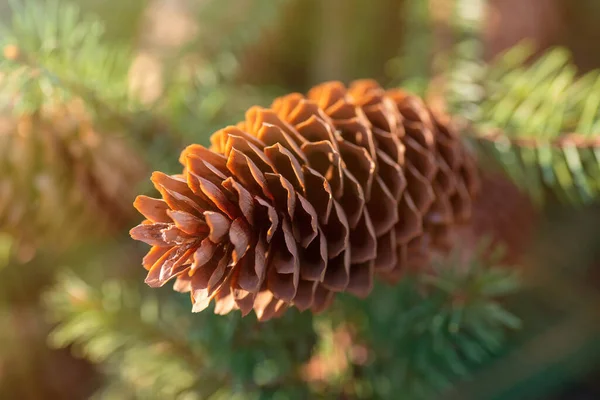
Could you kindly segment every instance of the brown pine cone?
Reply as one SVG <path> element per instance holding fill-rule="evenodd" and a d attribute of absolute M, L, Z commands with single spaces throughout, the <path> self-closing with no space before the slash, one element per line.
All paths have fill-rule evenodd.
<path fill-rule="evenodd" d="M 65 250 L 83 237 L 95 237 L 102 232 L 120 230 L 132 216 L 130 204 L 135 195 L 135 186 L 145 172 L 145 166 L 126 143 L 115 135 L 100 134 L 93 126 L 89 116 L 80 103 L 75 101 L 61 106 L 46 107 L 28 115 L 0 117 L 0 232 L 6 232 L 14 238 L 17 244 L 31 249 L 28 253 L 32 255 L 37 247 Z"/>
<path fill-rule="evenodd" d="M 238 307 L 246 316 L 253 308 L 259 319 L 264 320 L 281 314 L 290 305 L 317 313 L 330 305 L 335 293 L 346 291 L 363 298 L 371 292 L 375 272 L 391 281 L 396 281 L 407 268 L 423 266 L 432 250 L 448 248 L 447 237 L 452 225 L 470 218 L 472 197 L 477 189 L 476 172 L 472 161 L 448 122 L 433 116 L 420 99 L 398 91 L 386 92 L 371 81 L 356 81 L 348 90 L 338 81 L 314 87 L 307 96 L 292 94 L 275 100 L 270 109 L 254 107 L 247 112 L 245 121 L 217 132 L 211 137 L 211 150 L 198 145 L 190 145 L 179 158 L 185 169 L 182 174 L 170 176 L 156 171 L 151 179 L 162 195 L 162 200 L 139 196 L 134 205 L 148 219 L 131 230 L 132 237 L 154 246 L 142 262 L 148 271 L 147 283 L 155 288 L 176 277 L 175 290 L 191 293 L 194 311 L 202 311 L 215 299 L 215 313 L 225 314 Z"/>
<path fill-rule="evenodd" d="M 509 266 L 513 266 L 523 264 L 528 251 L 534 243 L 536 226 L 540 219 L 540 213 L 529 196 L 525 193 L 508 178 L 501 173 L 489 171 L 485 171 L 480 174 L 481 186 L 481 194 L 474 204 L 471 222 L 461 240 L 468 243 L 472 242 L 472 248 L 476 249 L 482 237 L 488 236 L 491 241 L 488 252 L 484 255 L 489 259 L 498 245 L 505 249 L 500 260 L 491 260 L 495 262 L 499 261 Z"/>

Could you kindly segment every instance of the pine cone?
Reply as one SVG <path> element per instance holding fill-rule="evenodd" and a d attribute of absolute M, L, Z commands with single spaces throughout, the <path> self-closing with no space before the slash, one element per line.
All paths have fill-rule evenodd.
<path fill-rule="evenodd" d="M 146 282 L 156 288 L 176 277 L 175 290 L 191 293 L 193 311 L 202 311 L 215 299 L 215 313 L 224 314 L 238 307 L 246 316 L 253 308 L 261 321 L 280 315 L 290 305 L 317 313 L 328 307 L 336 293 L 346 291 L 363 298 L 371 292 L 375 272 L 393 282 L 406 270 L 423 266 L 431 252 L 448 247 L 447 238 L 452 225 L 468 220 L 471 210 L 471 200 L 477 189 L 476 172 L 471 159 L 448 123 L 434 116 L 418 98 L 399 91 L 386 92 L 371 81 L 356 81 L 348 90 L 338 81 L 314 87 L 307 96 L 292 94 L 275 100 L 270 109 L 254 107 L 247 112 L 245 121 L 217 132 L 211 138 L 211 150 L 193 144 L 183 151 L 179 160 L 184 166 L 183 174 L 170 176 L 156 171 L 151 179 L 164 199 L 139 196 L 134 205 L 148 220 L 131 230 L 131 236 L 153 246 L 142 263 L 148 271 Z"/>
<path fill-rule="evenodd" d="M 43 245 L 56 251 L 58 247 L 65 249 L 83 237 L 95 236 L 99 233 L 122 228 L 122 224 L 131 218 L 130 202 L 134 195 L 133 184 L 138 183 L 144 171 L 142 163 L 125 143 L 115 136 L 101 135 L 94 129 L 81 103 L 74 102 L 67 105 L 41 109 L 32 114 L 1 118 L 0 123 L 0 231 L 8 232 L 19 245 L 34 250 Z"/>
<path fill-rule="evenodd" d="M 470 224 L 459 231 L 464 231 L 460 239 L 464 244 L 471 244 L 472 251 L 477 250 L 482 237 L 489 237 L 491 241 L 489 248 L 483 256 L 491 261 L 513 266 L 522 264 L 534 241 L 535 229 L 541 215 L 528 195 L 523 192 L 509 179 L 501 173 L 486 171 L 480 174 L 481 186 L 481 193 L 473 207 L 473 213 Z M 504 251 L 500 260 L 491 258 L 498 246 L 502 247 Z"/>

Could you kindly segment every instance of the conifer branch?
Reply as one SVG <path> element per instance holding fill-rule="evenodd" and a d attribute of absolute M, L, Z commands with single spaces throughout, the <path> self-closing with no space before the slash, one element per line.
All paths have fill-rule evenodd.
<path fill-rule="evenodd" d="M 117 123 L 122 127 L 126 128 L 131 126 L 131 116 L 122 113 L 113 107 L 94 90 L 79 82 L 62 77 L 55 71 L 47 68 L 40 61 L 35 58 L 35 54 L 26 53 L 15 44 L 9 44 L 4 47 L 4 56 L 7 61 L 14 63 L 14 67 L 19 70 L 19 73 L 26 74 L 32 79 L 45 79 L 53 84 L 56 88 L 61 90 L 73 97 L 82 99 L 92 110 L 113 122 Z"/>
<path fill-rule="evenodd" d="M 520 278 L 513 268 L 498 265 L 494 260 L 499 259 L 501 252 L 499 248 L 483 261 L 482 254 L 489 249 L 486 241 L 482 241 L 474 257 L 466 261 L 460 250 L 448 259 L 436 262 L 431 273 L 418 274 L 402 282 L 395 288 L 379 286 L 368 299 L 357 302 L 346 298 L 342 304 L 342 314 L 337 316 L 342 323 L 353 323 L 357 328 L 353 337 L 355 343 L 367 346 L 377 357 L 377 361 L 352 365 L 357 374 L 351 374 L 346 379 L 356 379 L 356 375 L 366 377 L 367 382 L 377 377 L 387 383 L 379 386 L 371 384 L 371 397 L 393 398 L 392 393 L 402 392 L 406 399 L 427 399 L 446 389 L 451 383 L 466 377 L 483 364 L 492 360 L 503 348 L 509 332 L 521 328 L 521 321 L 502 304 L 503 299 L 519 290 Z"/>
<path fill-rule="evenodd" d="M 143 398 L 171 397 L 178 393 L 195 393 L 207 398 L 225 389 L 231 395 L 238 393 L 258 393 L 276 390 L 305 390 L 296 369 L 310 353 L 310 344 L 313 340 L 311 326 L 305 317 L 294 316 L 277 322 L 270 326 L 256 325 L 256 321 L 241 320 L 239 316 L 226 317 L 212 316 L 197 319 L 189 318 L 189 311 L 173 298 L 157 298 L 140 290 L 131 283 L 110 281 L 95 289 L 70 272 L 60 277 L 57 284 L 45 297 L 45 302 L 52 313 L 51 317 L 58 325 L 49 338 L 55 347 L 75 346 L 75 350 L 89 359 L 104 366 L 110 377 L 110 386 L 103 389 L 124 395 L 124 390 Z"/>
<path fill-rule="evenodd" d="M 534 49 L 525 42 L 503 54 L 486 69 L 485 77 L 478 83 L 485 96 L 477 105 L 479 117 L 470 119 L 471 129 L 476 143 L 485 155 L 496 161 L 518 185 L 531 195 L 539 205 L 551 199 L 572 204 L 589 203 L 600 196 L 600 113 L 598 91 L 600 87 L 600 71 L 593 71 L 581 77 L 577 77 L 576 69 L 566 49 L 557 48 L 548 51 L 530 66 L 524 65 Z"/>

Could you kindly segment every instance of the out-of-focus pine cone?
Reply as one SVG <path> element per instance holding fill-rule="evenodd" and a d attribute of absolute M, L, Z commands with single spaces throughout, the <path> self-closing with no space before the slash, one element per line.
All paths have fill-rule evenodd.
<path fill-rule="evenodd" d="M 398 90 L 386 92 L 373 81 L 356 81 L 347 89 L 339 82 L 326 83 L 312 89 L 306 97 L 297 93 L 276 99 L 269 110 L 255 106 L 247 112 L 245 121 L 217 132 L 211 137 L 211 150 L 192 144 L 181 153 L 182 174 L 170 176 L 159 172 L 153 173 L 152 180 L 163 199 L 139 196 L 134 205 L 148 219 L 130 231 L 132 236 L 153 246 L 142 263 L 148 271 L 146 282 L 155 288 L 176 277 L 175 290 L 191 293 L 194 312 L 203 310 L 215 299 L 215 313 L 224 314 L 239 307 L 244 315 L 254 309 L 259 319 L 264 320 L 280 315 L 289 305 L 318 312 L 329 306 L 335 293 L 346 291 L 358 296 L 366 296 L 371 291 L 375 272 L 393 283 L 409 268 L 422 267 L 432 250 L 446 250 L 451 227 L 470 218 L 472 199 L 477 190 L 477 176 L 472 160 L 448 121 L 435 117 L 420 99 Z"/>
<path fill-rule="evenodd" d="M 121 228 L 132 218 L 130 205 L 134 195 L 135 187 L 146 170 L 141 160 L 124 141 L 114 135 L 102 135 L 94 128 L 82 104 L 74 102 L 67 105 L 45 108 L 34 113 L 18 117 L 8 116 L 0 118 L 0 231 L 6 232 L 14 238 L 17 245 L 32 249 L 27 253 L 32 254 L 38 246 L 66 249 L 79 239 L 92 237 L 115 228 Z"/>
<path fill-rule="evenodd" d="M 509 178 L 498 172 L 486 172 L 481 172 L 481 192 L 473 206 L 473 216 L 470 224 L 464 229 L 469 232 L 462 236 L 460 240 L 472 243 L 472 249 L 476 248 L 482 237 L 488 236 L 492 242 L 487 255 L 491 255 L 496 246 L 501 246 L 504 250 L 501 260 L 495 260 L 511 266 L 521 264 L 524 260 L 535 239 L 535 228 L 539 219 L 539 213 L 530 197 L 519 189 Z"/>

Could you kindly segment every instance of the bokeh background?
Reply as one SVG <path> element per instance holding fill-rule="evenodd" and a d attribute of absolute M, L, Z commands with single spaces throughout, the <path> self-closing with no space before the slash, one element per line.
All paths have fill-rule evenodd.
<path fill-rule="evenodd" d="M 212 131 L 243 118 L 244 111 L 253 104 L 267 105 L 276 95 L 305 90 L 322 81 L 373 78 L 386 87 L 401 85 L 443 107 L 455 50 L 465 36 L 475 36 L 480 46 L 472 55 L 480 62 L 491 62 L 504 51 L 527 39 L 536 45 L 531 61 L 551 47 L 562 46 L 571 51 L 579 75 L 600 67 L 600 1 L 591 0 L 115 0 L 0 1 L 4 59 L 0 66 L 0 337 L 0 399 L 85 399 L 103 387 L 101 398 L 153 398 L 147 392 L 123 389 L 124 382 L 144 382 L 144 367 L 151 347 L 159 345 L 160 318 L 146 327 L 122 325 L 140 300 L 123 300 L 116 293 L 132 291 L 128 285 L 144 280 L 139 263 L 144 249 L 131 241 L 126 232 L 139 218 L 131 205 L 136 194 L 149 191 L 151 170 L 176 171 L 177 153 L 188 143 L 207 144 Z M 515 212 L 504 217 L 501 229 L 528 289 L 506 299 L 506 306 L 520 318 L 523 326 L 485 365 L 474 369 L 470 380 L 454 379 L 442 398 L 471 399 L 600 399 L 600 290 L 600 209 L 592 203 L 575 209 L 552 201 L 537 211 L 524 195 L 514 192 Z M 350 371 L 335 345 L 306 363 L 305 380 L 334 398 L 377 398 L 385 389 L 356 389 L 351 382 L 360 381 L 360 367 Z M 105 343 L 89 343 L 86 351 L 69 343 L 109 325 L 119 327 L 121 344 L 132 350 L 117 361 L 108 358 Z M 355 365 L 361 365 L 362 344 L 352 342 L 352 329 L 334 329 L 318 321 L 313 323 L 331 343 L 353 346 Z M 267 331 L 302 355 L 313 345 L 294 338 L 294 324 Z M 82 37 L 61 31 L 70 22 L 69 2 L 90 18 Z M 493 193 L 480 218 L 508 203 L 505 195 L 516 189 L 508 183 L 506 189 L 484 185 L 484 192 Z M 72 65 L 53 56 L 62 39 L 80 43 Z M 178 314 L 171 324 L 185 324 L 196 315 Z M 379 301 L 400 301 L 383 289 Z M 123 363 L 121 380 L 115 379 L 115 361 Z M 72 329 L 53 330 L 67 319 Z M 24 4 L 26 9 L 16 19 L 14 10 Z M 166 288 L 158 296 L 173 296 Z M 182 343 L 181 360 L 188 351 Z M 187 373 L 175 373 L 184 381 Z M 476 21 L 475 28 L 463 22 Z"/>

